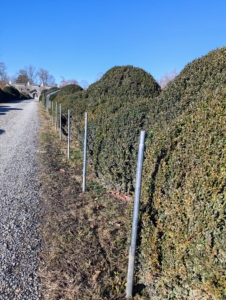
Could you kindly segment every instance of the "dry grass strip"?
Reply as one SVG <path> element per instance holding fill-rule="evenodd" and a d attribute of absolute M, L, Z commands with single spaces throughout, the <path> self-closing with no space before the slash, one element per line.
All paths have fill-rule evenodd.
<path fill-rule="evenodd" d="M 42 214 L 40 218 L 40 233 L 43 240 L 43 249 L 40 255 L 40 268 L 39 273 L 43 298 L 48 300 L 65 299 L 125 299 L 125 291 L 128 251 L 127 235 L 128 231 L 128 204 L 124 201 L 119 201 L 111 196 L 92 175 L 91 168 L 88 172 L 87 191 L 84 195 L 81 191 L 82 165 L 80 152 L 76 145 L 76 141 L 72 143 L 72 158 L 68 161 L 65 154 L 66 148 L 66 139 L 60 142 L 57 133 L 52 126 L 46 113 L 40 105 L 39 112 L 41 121 L 40 138 L 40 161 L 42 165 L 42 170 L 40 178 L 42 185 Z"/>

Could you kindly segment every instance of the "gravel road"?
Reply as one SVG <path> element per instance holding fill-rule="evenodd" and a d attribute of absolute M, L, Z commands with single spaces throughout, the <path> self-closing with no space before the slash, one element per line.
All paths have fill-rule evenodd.
<path fill-rule="evenodd" d="M 0 300 L 9 299 L 9 300 L 18 299 L 41 299 L 38 286 L 38 279 L 36 273 L 38 266 L 38 260 L 37 255 L 41 247 L 41 242 L 37 230 L 39 208 L 40 190 L 40 186 L 38 180 L 39 164 L 38 166 L 37 155 L 38 147 L 37 138 L 39 126 L 39 121 L 37 111 L 37 100 L 32 100 L 15 101 L 4 104 L 0 104 Z"/>

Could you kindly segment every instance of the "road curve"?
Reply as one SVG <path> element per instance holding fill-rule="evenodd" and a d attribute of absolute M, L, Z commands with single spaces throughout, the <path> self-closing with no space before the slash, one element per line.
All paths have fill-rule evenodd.
<path fill-rule="evenodd" d="M 9 102 L 5 104 L 0 104 L 0 300 L 9 299 L 41 299 L 38 286 L 38 279 L 37 275 L 38 261 L 37 255 L 41 247 L 41 242 L 37 230 L 40 194 L 40 186 L 38 180 L 39 165 L 37 158 L 38 145 L 37 141 L 39 125 L 39 121 L 37 111 L 37 100 L 29 99 L 31 100 L 15 101 Z"/>

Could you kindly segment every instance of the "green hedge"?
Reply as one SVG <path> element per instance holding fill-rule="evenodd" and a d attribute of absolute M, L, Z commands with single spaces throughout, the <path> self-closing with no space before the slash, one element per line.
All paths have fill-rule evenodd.
<path fill-rule="evenodd" d="M 226 299 L 225 245 L 226 239 L 225 222 L 226 200 L 226 171 L 226 118 L 226 47 L 211 52 L 202 58 L 190 63 L 172 83 L 154 100 L 156 106 L 150 110 L 146 122 L 147 134 L 145 160 L 143 178 L 143 189 L 141 203 L 141 230 L 139 250 L 139 279 L 146 287 L 146 293 L 155 299 Z"/>
<path fill-rule="evenodd" d="M 72 105 L 72 115 L 79 141 L 82 149 L 83 144 L 84 112 L 87 111 L 89 116 L 88 143 L 88 154 L 89 162 L 93 164 L 94 170 L 96 174 L 104 184 L 108 188 L 126 192 L 131 192 L 134 188 L 134 176 L 136 168 L 136 163 L 137 147 L 139 136 L 139 132 L 143 127 L 145 115 L 147 114 L 149 105 L 153 98 L 160 94 L 161 88 L 150 74 L 141 69 L 130 66 L 124 66 L 122 67 L 115 67 L 110 70 L 97 82 L 93 84 L 85 91 L 69 98 L 65 103 Z"/>
<path fill-rule="evenodd" d="M 226 299 L 226 275 L 225 271 L 226 255 L 225 251 L 226 233 L 225 229 L 226 195 L 226 118 L 226 47 L 212 51 L 207 55 L 188 64 L 176 78 L 162 91 L 151 75 L 140 69 L 129 66 L 115 67 L 110 70 L 97 82 L 93 84 L 85 91 L 81 91 L 61 97 L 63 112 L 67 116 L 67 108 L 71 109 L 73 134 L 78 138 L 82 150 L 84 129 L 84 111 L 89 113 L 88 144 L 88 152 L 89 162 L 93 164 L 95 173 L 106 187 L 124 192 L 133 192 L 140 130 L 145 129 L 147 133 L 140 215 L 138 250 L 138 262 L 136 269 L 138 281 L 145 286 L 143 293 L 149 299 L 209 299 Z"/>
<path fill-rule="evenodd" d="M 52 96 L 56 95 L 55 100 L 57 100 L 64 96 L 69 95 L 82 91 L 83 89 L 79 86 L 75 84 L 71 84 L 64 86 L 60 88 L 60 91 L 56 94 L 55 94 Z M 52 95 L 50 98 L 51 99 Z"/>
<path fill-rule="evenodd" d="M 147 117 L 147 127 L 154 126 L 158 124 L 165 127 L 183 112 L 190 103 L 194 104 L 204 97 L 206 88 L 213 90 L 222 87 L 226 85 L 226 47 L 221 48 L 210 52 L 206 55 L 189 63 L 173 81 L 168 84 L 166 88 L 162 90 L 161 94 L 155 99 Z"/>
<path fill-rule="evenodd" d="M 30 97 L 29 95 L 21 93 L 15 88 L 11 86 L 6 86 L 1 90 L 0 88 L 0 102 L 6 102 L 14 100 L 22 100 L 29 99 Z"/>
<path fill-rule="evenodd" d="M 116 66 L 111 69 L 105 73 L 101 79 L 95 83 L 89 86 L 85 93 L 85 98 L 87 98 L 90 105 L 92 105 L 101 100 L 106 98 L 106 96 L 114 98 L 118 97 L 131 98 L 138 97 L 147 98 L 151 99 L 159 94 L 161 90 L 160 86 L 158 84 L 151 75 L 140 68 L 138 68 L 131 66 Z"/>
<path fill-rule="evenodd" d="M 47 97 L 49 93 L 53 92 L 59 89 L 58 87 L 52 87 L 49 89 L 43 89 L 39 97 L 39 102 L 40 100 L 45 107 L 46 104 L 46 97 Z M 51 96 L 50 97 L 51 99 Z"/>
<path fill-rule="evenodd" d="M 8 101 L 8 99 L 5 92 L 0 89 L 0 103 L 3 103 Z"/>
<path fill-rule="evenodd" d="M 20 98 L 20 92 L 15 88 L 11 86 L 6 86 L 3 88 L 3 92 L 5 92 L 6 96 L 8 100 L 8 101 L 13 100 L 19 100 Z"/>
<path fill-rule="evenodd" d="M 173 125 L 154 135 L 147 146 L 143 177 L 143 190 L 141 210 L 141 232 L 139 252 L 139 269 L 140 281 L 145 284 L 146 290 L 153 299 L 226 299 L 226 273 L 225 269 L 226 257 L 225 253 L 226 233 L 225 229 L 226 193 L 226 88 L 220 88 L 211 92 L 207 90 L 205 97 L 198 102 L 196 106 L 190 105 L 181 115 Z"/>

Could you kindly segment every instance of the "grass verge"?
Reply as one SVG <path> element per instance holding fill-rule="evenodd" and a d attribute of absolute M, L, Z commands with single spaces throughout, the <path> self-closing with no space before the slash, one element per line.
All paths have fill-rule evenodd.
<path fill-rule="evenodd" d="M 128 230 L 128 208 L 131 204 L 116 199 L 92 176 L 92 171 L 88 168 L 86 193 L 81 193 L 82 173 L 82 159 L 76 141 L 72 141 L 71 160 L 66 159 L 66 139 L 59 141 L 58 135 L 51 124 L 45 111 L 40 104 L 39 113 L 41 124 L 39 141 L 40 145 L 40 160 L 42 167 L 40 178 L 42 185 L 42 212 L 39 230 L 43 241 L 43 249 L 40 255 L 40 268 L 39 273 L 43 298 L 48 300 L 57 299 L 125 299 L 125 292 L 128 250 L 127 234 Z"/>

